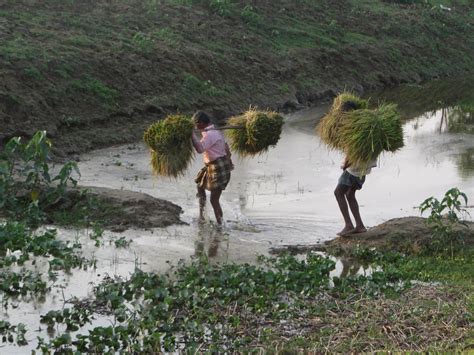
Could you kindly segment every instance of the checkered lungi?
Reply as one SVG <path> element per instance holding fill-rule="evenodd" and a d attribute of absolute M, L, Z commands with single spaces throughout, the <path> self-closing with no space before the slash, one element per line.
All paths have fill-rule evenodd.
<path fill-rule="evenodd" d="M 218 189 L 224 190 L 229 182 L 231 174 L 231 161 L 226 157 L 221 157 L 211 162 L 205 164 L 207 165 L 201 169 L 198 173 L 195 180 L 199 187 L 203 188 L 210 191 Z"/>

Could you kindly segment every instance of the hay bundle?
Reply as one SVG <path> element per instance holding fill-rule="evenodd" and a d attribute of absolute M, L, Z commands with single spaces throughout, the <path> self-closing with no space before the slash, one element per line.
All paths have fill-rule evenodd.
<path fill-rule="evenodd" d="M 189 116 L 179 115 L 170 115 L 164 119 L 154 123 L 145 131 L 143 139 L 151 150 L 151 163 L 153 172 L 158 175 L 176 177 L 183 174 L 187 167 L 193 156 L 193 148 L 191 138 L 194 125 L 192 120 Z"/>
<path fill-rule="evenodd" d="M 345 120 L 340 128 L 340 133 L 341 141 L 344 142 L 344 150 L 348 159 L 352 164 L 363 167 L 367 165 L 371 161 L 375 160 L 384 151 L 394 152 L 403 147 L 403 132 L 400 117 L 394 104 L 381 104 L 377 109 L 371 110 L 367 109 L 357 110 L 350 112 L 350 120 Z"/>
<path fill-rule="evenodd" d="M 229 120 L 229 125 L 243 127 L 243 129 L 234 129 L 227 132 L 230 142 L 231 149 L 235 151 L 242 156 L 253 156 L 267 151 L 269 147 L 276 145 L 280 137 L 283 124 L 283 117 L 274 111 L 260 111 L 252 108 L 239 116 L 234 117 Z"/>
<path fill-rule="evenodd" d="M 344 92 L 337 96 L 334 100 L 330 110 L 321 120 L 317 128 L 317 130 L 323 142 L 332 148 L 337 149 L 343 149 L 344 145 L 339 134 L 340 127 L 345 120 L 350 118 L 344 110 L 345 105 L 349 103 L 354 103 L 357 109 L 366 109 L 368 106 L 368 101 L 360 98 L 355 95 L 348 92 Z"/>
<path fill-rule="evenodd" d="M 345 93 L 338 96 L 335 100 L 330 112 L 322 119 L 318 126 L 318 131 L 323 141 L 332 148 L 339 149 L 343 151 L 347 156 L 349 162 L 363 169 L 367 168 L 369 163 L 374 160 L 384 151 L 394 152 L 404 146 L 403 137 L 403 132 L 400 117 L 395 104 L 381 104 L 378 108 L 372 109 L 367 109 L 367 101 L 363 100 L 352 94 Z M 347 107 L 344 107 L 344 103 L 349 101 L 354 102 L 356 107 L 346 112 Z"/>

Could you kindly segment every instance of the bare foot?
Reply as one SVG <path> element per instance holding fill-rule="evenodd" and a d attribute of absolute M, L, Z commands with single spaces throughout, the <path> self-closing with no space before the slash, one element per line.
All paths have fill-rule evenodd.
<path fill-rule="evenodd" d="M 353 233 L 353 232 L 355 228 L 353 227 L 346 227 L 338 233 L 337 234 L 337 235 L 342 236 L 346 236 Z"/>
<path fill-rule="evenodd" d="M 363 233 L 367 231 L 368 230 L 364 227 L 357 227 L 353 229 L 351 233 L 352 234 L 359 233 Z"/>

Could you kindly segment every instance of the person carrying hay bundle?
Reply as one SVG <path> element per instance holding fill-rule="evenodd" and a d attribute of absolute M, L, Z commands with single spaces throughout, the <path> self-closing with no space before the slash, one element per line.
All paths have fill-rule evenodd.
<path fill-rule="evenodd" d="M 364 166 L 359 166 L 350 162 L 347 154 L 341 166 L 343 172 L 339 178 L 334 194 L 345 223 L 344 228 L 337 234 L 340 236 L 344 236 L 355 233 L 365 232 L 366 229 L 360 215 L 359 206 L 356 197 L 355 198 L 356 191 L 361 189 L 366 179 L 366 175 L 370 173 L 371 169 L 376 166 L 376 160 L 370 162 Z M 340 107 L 340 113 L 349 112 L 358 109 L 359 107 L 357 103 L 353 101 L 345 101 Z M 349 210 L 351 211 L 355 221 L 355 228 L 350 217 Z"/>
<path fill-rule="evenodd" d="M 358 203 L 355 195 L 357 190 L 361 189 L 365 181 L 366 177 L 377 164 L 378 157 L 384 151 L 393 152 L 403 147 L 403 133 L 399 115 L 394 104 L 381 104 L 377 109 L 367 109 L 367 102 L 359 99 L 354 95 L 351 99 L 350 94 L 344 93 L 337 97 L 330 112 L 322 119 L 318 128 L 321 138 L 330 148 L 342 150 L 345 154 L 345 158 L 341 167 L 344 171 L 339 178 L 334 193 L 345 223 L 344 228 L 337 234 L 344 237 L 351 234 L 365 232 L 366 228 L 361 218 Z M 354 225 L 349 214 L 350 209 L 355 221 Z"/>
<path fill-rule="evenodd" d="M 195 181 L 197 185 L 197 197 L 199 198 L 200 216 L 201 221 L 204 217 L 204 209 L 206 201 L 206 190 L 210 191 L 210 201 L 213 208 L 216 219 L 218 225 L 222 225 L 223 217 L 223 212 L 219 202 L 222 192 L 230 181 L 231 171 L 234 167 L 231 158 L 231 154 L 222 132 L 214 128 L 208 115 L 202 111 L 198 111 L 193 116 L 194 124 L 197 129 L 202 131 L 202 136 L 201 140 L 193 131 L 192 138 L 192 143 L 195 149 L 198 153 L 203 154 L 203 158 L 205 165 L 198 173 Z"/>

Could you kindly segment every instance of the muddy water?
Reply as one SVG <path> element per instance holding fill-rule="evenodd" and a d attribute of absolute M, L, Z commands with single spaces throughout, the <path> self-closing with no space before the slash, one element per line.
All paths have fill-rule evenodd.
<path fill-rule="evenodd" d="M 83 298 L 92 295 L 93 286 L 107 275 L 128 276 L 137 266 L 146 271 L 163 272 L 180 259 L 189 259 L 193 256 L 206 255 L 213 261 L 255 262 L 256 254 L 267 254 L 271 247 L 292 244 L 313 244 L 334 238 L 342 226 L 342 221 L 333 193 L 340 171 L 341 153 L 327 150 L 314 133 L 314 126 L 327 107 L 297 112 L 287 116 L 281 139 L 278 145 L 259 157 L 248 159 L 234 158 L 235 167 L 230 184 L 221 198 L 226 222 L 222 231 L 214 227 L 211 207 L 207 209 L 208 219 L 204 224 L 197 223 L 198 209 L 193 179 L 203 162 L 198 155 L 184 176 L 176 180 L 154 177 L 151 173 L 148 150 L 140 143 L 99 150 L 83 156 L 79 165 L 82 176 L 79 183 L 86 186 L 101 186 L 143 192 L 178 204 L 185 210 L 181 218 L 188 224 L 161 229 L 143 230 L 129 230 L 121 234 L 105 231 L 101 246 L 97 248 L 89 237 L 91 231 L 58 229 L 58 235 L 65 240 L 76 240 L 83 244 L 84 256 L 96 259 L 97 268 L 77 271 L 69 275 L 63 275 L 52 285 L 52 292 L 42 299 L 16 300 L 1 311 L 1 318 L 15 324 L 21 322 L 27 324 L 30 346 L 21 348 L 0 346 L 0 353 L 22 353 L 34 347 L 36 336 L 48 337 L 44 326 L 39 330 L 39 316 L 52 309 L 61 309 L 71 297 Z M 395 154 L 386 154 L 379 158 L 378 165 L 367 178 L 365 186 L 358 194 L 363 220 L 370 227 L 392 218 L 420 214 L 416 207 L 426 198 L 432 196 L 441 198 L 449 188 L 456 187 L 465 192 L 470 200 L 474 200 L 474 141 L 472 133 L 452 133 L 449 118 L 454 109 L 448 108 L 421 115 L 404 123 L 406 146 Z M 345 274 L 365 271 L 359 265 L 338 261 L 335 274 Z M 133 241 L 128 248 L 116 248 L 113 242 L 122 236 Z M 89 327 L 110 324 L 111 319 L 100 318 L 81 330 L 83 334 Z M 47 274 L 47 263 L 38 262 L 31 267 Z M 468 209 L 474 217 L 472 203 Z"/>
<path fill-rule="evenodd" d="M 310 244 L 334 238 L 337 231 L 341 229 L 341 217 L 333 193 L 339 174 L 342 157 L 339 152 L 328 151 L 313 132 L 316 121 L 324 113 L 325 108 L 300 112 L 287 116 L 282 136 L 278 146 L 255 158 L 240 159 L 234 156 L 235 169 L 231 181 L 222 198 L 222 202 L 226 223 L 224 230 L 225 244 L 211 247 L 218 259 L 246 261 L 256 252 L 264 252 L 271 246 L 286 244 Z M 406 146 L 395 154 L 385 154 L 379 158 L 378 165 L 367 178 L 365 186 L 358 194 L 363 219 L 369 227 L 393 218 L 419 214 L 417 207 L 425 198 L 432 196 L 441 198 L 450 187 L 457 187 L 474 199 L 474 174 L 472 154 L 474 147 L 473 135 L 461 133 L 450 133 L 447 128 L 445 111 L 441 110 L 415 118 L 405 123 L 404 128 Z M 147 149 L 140 144 L 97 151 L 84 157 L 80 165 L 82 185 L 92 185 L 135 190 L 174 202 L 184 209 L 182 219 L 190 225 L 153 231 L 168 236 L 167 243 L 181 249 L 184 254 L 198 253 L 220 238 L 209 234 L 220 234 L 209 225 L 202 227 L 197 223 L 198 207 L 195 195 L 194 175 L 202 165 L 201 157 L 197 156 L 184 177 L 174 180 L 152 177 Z M 209 221 L 213 221 L 212 209 L 208 207 Z"/>

